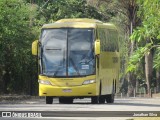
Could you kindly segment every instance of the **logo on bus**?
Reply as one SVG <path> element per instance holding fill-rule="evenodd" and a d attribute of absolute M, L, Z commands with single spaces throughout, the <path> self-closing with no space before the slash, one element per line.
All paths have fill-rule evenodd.
<path fill-rule="evenodd" d="M 66 87 L 67 86 L 70 84 L 66 83 Z"/>

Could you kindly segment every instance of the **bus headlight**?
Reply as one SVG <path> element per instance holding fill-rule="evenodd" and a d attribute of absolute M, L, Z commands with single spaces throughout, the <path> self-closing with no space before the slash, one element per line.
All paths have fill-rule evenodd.
<path fill-rule="evenodd" d="M 41 84 L 49 85 L 53 85 L 49 82 L 51 81 L 45 80 L 39 80 L 37 81 Z"/>
<path fill-rule="evenodd" d="M 85 80 L 83 83 L 83 85 L 95 83 L 97 81 L 93 80 Z"/>

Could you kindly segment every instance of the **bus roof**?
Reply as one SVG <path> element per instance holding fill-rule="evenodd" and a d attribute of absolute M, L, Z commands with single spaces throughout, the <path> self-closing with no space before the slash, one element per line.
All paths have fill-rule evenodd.
<path fill-rule="evenodd" d="M 69 22 L 79 22 L 92 23 L 103 23 L 103 22 L 95 19 L 81 18 L 78 18 L 74 19 L 63 19 L 56 21 L 56 23 L 60 23 Z"/>
<path fill-rule="evenodd" d="M 97 26 L 102 27 L 106 27 L 106 26 L 110 28 L 114 28 L 116 27 L 112 24 L 106 23 L 102 23 L 104 22 L 95 19 L 81 18 L 77 18 L 75 19 L 62 19 L 50 24 L 47 24 L 43 25 L 42 29 L 43 28 L 96 28 Z"/>

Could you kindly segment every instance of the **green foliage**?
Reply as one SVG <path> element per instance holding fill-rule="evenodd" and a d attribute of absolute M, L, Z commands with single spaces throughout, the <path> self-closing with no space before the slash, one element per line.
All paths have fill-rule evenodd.
<path fill-rule="evenodd" d="M 154 61 L 154 66 L 153 67 L 158 70 L 160 70 L 160 56 L 159 58 L 160 54 L 160 48 L 158 47 L 155 52 Z"/>
<path fill-rule="evenodd" d="M 0 93 L 13 93 L 32 94 L 36 94 L 38 89 L 37 86 L 37 64 L 36 59 L 31 54 L 31 45 L 33 40 L 38 38 L 41 26 L 46 23 L 52 22 L 64 18 L 92 18 L 96 19 L 105 20 L 105 19 L 96 9 L 92 7 L 87 4 L 86 0 L 79 0 L 81 1 L 73 0 L 56 0 L 52 1 L 40 0 L 0 0 L 0 50 L 1 48 L 0 57 Z"/>
<path fill-rule="evenodd" d="M 160 14 L 159 9 L 160 11 L 160 2 L 159 0 L 149 1 L 148 0 L 143 2 L 143 0 L 139 0 L 139 2 L 138 2 L 140 5 L 141 6 L 139 11 L 139 15 L 143 14 L 143 16 L 141 16 L 142 22 L 142 26 L 138 27 L 134 32 L 131 38 L 134 40 L 138 41 L 139 43 L 142 40 L 147 39 L 145 38 L 151 39 L 152 39 L 152 40 L 156 38 L 157 39 L 159 39 L 160 38 L 160 34 L 159 30 L 160 26 L 160 19 L 159 21 Z"/>
<path fill-rule="evenodd" d="M 145 78 L 147 86 L 146 85 L 146 90 L 149 91 L 150 87 L 154 87 L 157 85 L 151 83 L 155 83 L 153 78 L 156 78 L 156 75 L 152 72 L 156 70 L 159 71 L 160 66 L 159 62 L 160 58 L 159 54 L 160 50 L 159 51 L 160 44 L 159 46 L 160 34 L 159 30 L 160 28 L 160 19 L 159 21 L 160 15 L 160 1 L 158 0 L 148 1 L 150 0 L 143 1 L 145 0 L 137 0 L 137 2 L 139 5 L 139 10 L 138 14 L 141 19 L 142 24 L 134 30 L 134 31 L 131 37 L 130 38 L 134 41 L 135 41 L 137 45 L 136 44 L 137 49 L 131 57 L 129 62 L 128 71 L 126 72 L 130 72 L 130 71 L 138 73 L 137 71 L 141 63 L 142 65 L 142 62 L 144 67 L 145 65 L 145 69 L 141 68 L 141 72 L 142 70 L 145 75 Z M 144 59 L 143 58 L 145 55 L 145 59 L 146 63 L 144 63 Z M 153 58 L 152 60 L 152 56 L 154 56 Z M 153 67 L 155 68 L 153 71 Z M 147 53 L 152 53 L 150 54 Z"/>
<path fill-rule="evenodd" d="M 88 6 L 86 0 L 79 0 L 81 1 L 73 0 L 53 0 L 55 1 L 50 1 L 44 6 L 42 7 L 44 8 L 39 8 L 39 18 L 45 20 L 45 22 L 52 22 L 60 19 L 67 18 L 92 18 L 97 19 L 104 20 L 104 18 L 101 14 L 97 12 L 95 8 L 91 6 Z"/>
<path fill-rule="evenodd" d="M 147 0 L 148 1 L 139 0 L 138 3 L 141 4 L 142 7 L 141 8 L 139 12 L 141 12 L 138 14 L 143 14 L 142 21 L 143 19 L 143 23 L 142 26 L 144 29 L 145 35 L 144 33 L 145 38 L 149 38 L 151 39 L 156 38 L 158 39 L 160 34 L 159 30 L 160 26 L 160 19 L 159 21 L 160 14 L 159 9 L 160 11 L 160 1 L 158 0 L 151 1 Z"/>
<path fill-rule="evenodd" d="M 60 19 L 67 18 L 91 18 L 98 19 L 104 21 L 109 21 L 113 22 L 119 26 L 121 52 L 122 54 L 121 58 L 122 78 L 125 78 L 124 74 L 127 64 L 125 63 L 130 63 L 126 71 L 136 73 L 136 78 L 144 82 L 144 75 L 143 70 L 144 64 L 144 55 L 148 53 L 152 49 L 154 49 L 154 69 L 160 69 L 160 50 L 159 46 L 160 34 L 159 28 L 160 30 L 160 1 L 158 0 L 148 1 L 150 0 L 137 0 L 136 4 L 134 0 L 112 0 L 114 1 L 106 0 L 107 1 L 101 0 L 47 0 L 0 0 L 0 50 L 1 48 L 0 57 L 0 91 L 7 92 L 31 94 L 31 92 L 36 93 L 37 87 L 37 71 L 36 60 L 31 54 L 31 44 L 33 39 L 38 39 L 39 34 L 41 26 L 46 23 L 53 22 Z M 133 21 L 133 28 L 135 28 L 138 23 L 136 12 L 137 8 L 139 10 L 138 14 L 141 19 L 142 24 L 135 29 L 130 39 L 136 42 L 137 49 L 130 58 L 129 62 L 128 62 L 129 50 L 129 43 L 130 45 L 129 36 L 131 27 L 130 26 L 130 22 Z"/>
<path fill-rule="evenodd" d="M 145 54 L 149 54 L 147 53 L 151 50 L 149 49 L 152 49 L 152 44 L 147 44 L 143 47 L 138 47 L 136 51 L 134 52 L 129 61 L 128 68 L 127 66 L 127 71 L 125 72 L 136 72 L 137 71 L 140 64 Z"/>
<path fill-rule="evenodd" d="M 13 92 L 25 93 L 30 89 L 30 85 L 28 84 L 33 78 L 34 80 L 36 75 L 32 74 L 36 72 L 31 71 L 34 66 L 35 68 L 35 60 L 32 59 L 30 47 L 32 42 L 31 40 L 35 38 L 35 36 L 32 31 L 33 31 L 31 26 L 30 28 L 30 18 L 34 11 L 32 11 L 31 7 L 29 4 L 25 4 L 22 0 L 2 0 L 4 1 L 0 1 L 0 47 L 1 51 L 0 54 L 1 58 L 0 60 L 0 64 L 2 71 L 0 71 L 2 76 L 0 80 L 3 86 L 3 92 L 7 93 L 9 92 Z"/>
<path fill-rule="evenodd" d="M 144 56 L 144 54 L 140 54 L 139 50 L 140 51 L 143 51 L 145 53 L 149 50 L 147 49 L 151 50 L 151 48 L 159 47 L 159 45 L 156 45 L 159 43 L 160 37 L 160 30 L 159 32 L 160 26 L 160 19 L 159 21 L 160 15 L 160 2 L 159 0 L 149 1 L 138 0 L 138 4 L 140 5 L 139 12 L 138 14 L 143 16 L 141 16 L 142 21 L 142 25 L 134 30 L 134 32 L 131 37 L 131 39 L 137 42 L 139 48 L 137 50 L 133 56 L 136 56 L 140 58 L 131 57 L 131 61 L 137 60 L 136 61 Z M 156 68 L 160 68 L 160 64 L 159 64 L 158 60 L 160 60 L 159 55 L 156 55 L 160 53 L 159 48 L 157 48 L 155 56 L 154 63 L 154 67 Z M 150 49 L 147 47 L 149 46 L 144 44 L 146 40 L 149 40 L 150 42 Z M 134 70 L 136 67 L 134 65 L 136 64 L 132 64 L 132 69 L 134 66 Z M 143 50 L 140 49 L 141 45 L 142 46 Z M 131 64 L 130 64 L 129 69 L 131 70 L 130 68 Z M 132 62 L 131 62 L 130 63 L 134 63 Z"/>

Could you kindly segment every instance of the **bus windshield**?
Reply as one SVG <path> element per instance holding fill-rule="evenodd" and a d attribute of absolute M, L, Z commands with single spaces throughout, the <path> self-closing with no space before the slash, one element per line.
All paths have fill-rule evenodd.
<path fill-rule="evenodd" d="M 94 46 L 94 34 L 93 29 L 70 28 L 69 28 L 61 28 L 57 29 L 43 29 L 40 41 L 41 45 L 40 54 L 41 61 L 40 59 L 41 74 L 48 76 L 59 77 L 69 77 L 73 76 L 77 77 L 78 76 L 82 76 L 91 75 L 95 73 L 95 67 Z"/>

